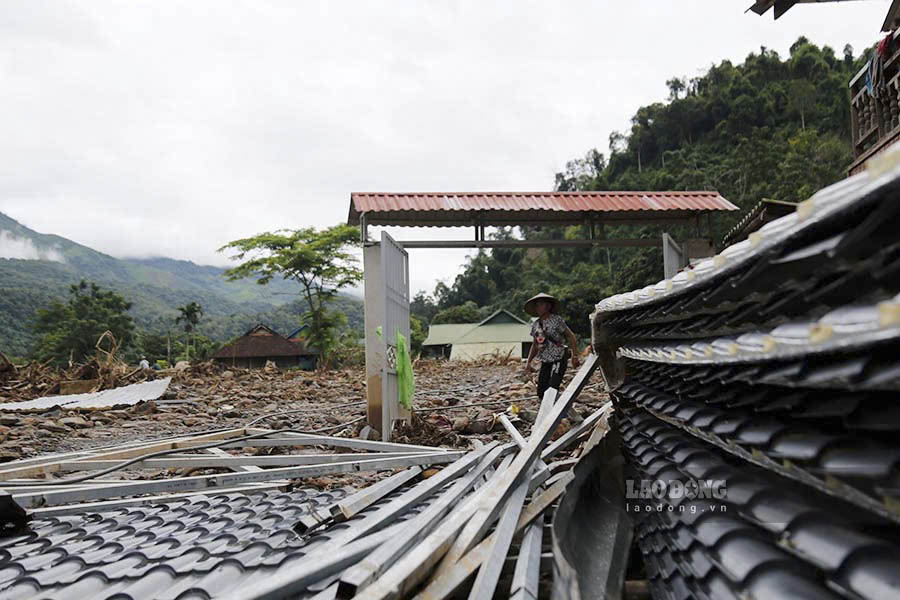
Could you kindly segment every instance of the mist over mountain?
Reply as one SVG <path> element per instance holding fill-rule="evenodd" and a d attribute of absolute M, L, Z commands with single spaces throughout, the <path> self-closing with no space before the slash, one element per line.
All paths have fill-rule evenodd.
<path fill-rule="evenodd" d="M 263 286 L 250 279 L 231 282 L 224 277 L 224 268 L 200 265 L 187 261 L 164 257 L 142 258 L 115 258 L 58 235 L 39 233 L 0 212 L 0 351 L 12 356 L 26 356 L 34 340 L 30 327 L 35 310 L 67 297 L 69 287 L 82 279 L 90 280 L 117 292 L 133 303 L 131 313 L 139 329 L 156 332 L 176 331 L 177 307 L 195 301 L 202 305 L 205 314 L 197 331 L 219 342 L 241 334 L 257 323 L 262 322 L 285 334 L 297 326 L 306 304 L 299 299 L 299 285 L 280 279 Z M 361 329 L 362 305 L 358 299 L 342 296 L 337 300 L 340 310 L 348 315 L 350 326 Z"/>

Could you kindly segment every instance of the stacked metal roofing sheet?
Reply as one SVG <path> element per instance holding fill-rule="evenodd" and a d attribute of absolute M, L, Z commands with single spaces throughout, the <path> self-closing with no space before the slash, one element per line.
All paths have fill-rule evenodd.
<path fill-rule="evenodd" d="M 900 441 L 900 241 L 898 193 L 900 189 L 900 155 L 894 154 L 868 172 L 820 191 L 793 214 L 773 222 L 717 256 L 667 281 L 601 301 L 593 318 L 597 338 L 610 339 L 626 369 L 625 381 L 612 393 L 627 466 L 625 478 L 633 485 L 628 500 L 654 598 L 896 598 L 900 589 Z M 713 499 L 668 492 L 713 479 L 722 483 L 724 495 Z"/>

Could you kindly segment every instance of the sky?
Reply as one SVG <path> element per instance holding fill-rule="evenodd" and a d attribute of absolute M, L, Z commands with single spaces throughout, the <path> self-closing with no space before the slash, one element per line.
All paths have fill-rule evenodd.
<path fill-rule="evenodd" d="M 278 228 L 325 227 L 347 220 L 350 192 L 453 191 L 548 191 L 566 162 L 595 147 L 606 153 L 609 133 L 626 129 L 637 107 L 667 98 L 666 79 L 697 76 L 722 58 L 740 62 L 763 45 L 784 55 L 801 34 L 840 53 L 847 42 L 858 51 L 875 42 L 890 0 L 866 0 L 796 6 L 779 20 L 744 12 L 752 0 L 416 1 L 412 0 L 352 1 L 81 1 L 6 0 L 0 16 L 0 210 L 38 232 L 58 234 L 117 257 L 163 256 L 225 266 L 229 259 L 215 250 L 229 241 Z M 411 291 L 432 291 L 437 280 L 453 281 L 467 251 L 410 250 Z M 391 229 L 397 239 L 471 238 L 472 231 Z"/>

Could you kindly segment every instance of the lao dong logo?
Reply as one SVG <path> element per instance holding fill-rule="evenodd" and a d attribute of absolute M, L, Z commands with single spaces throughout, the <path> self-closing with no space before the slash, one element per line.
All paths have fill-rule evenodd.
<path fill-rule="evenodd" d="M 626 511 L 632 512 L 673 511 L 695 513 L 701 510 L 725 512 L 727 507 L 724 503 L 710 502 L 708 506 L 694 502 L 684 502 L 695 500 L 724 500 L 727 495 L 725 480 L 698 480 L 690 479 L 685 481 L 675 480 L 641 480 L 627 479 L 625 495 L 627 500 L 643 500 L 644 502 L 626 503 Z"/>

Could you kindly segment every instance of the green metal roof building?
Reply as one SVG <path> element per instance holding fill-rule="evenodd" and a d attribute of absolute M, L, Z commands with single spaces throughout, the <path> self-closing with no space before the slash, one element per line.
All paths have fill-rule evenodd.
<path fill-rule="evenodd" d="M 482 322 L 478 323 L 452 324 L 440 324 L 430 326 L 428 336 L 423 344 L 433 355 L 448 356 L 450 360 L 473 360 L 497 354 L 503 356 L 526 357 L 532 342 L 529 323 L 504 310 L 498 310 Z"/>

